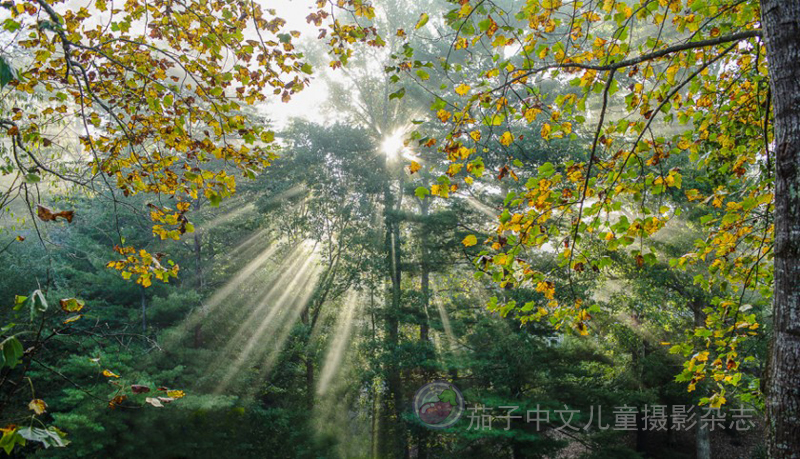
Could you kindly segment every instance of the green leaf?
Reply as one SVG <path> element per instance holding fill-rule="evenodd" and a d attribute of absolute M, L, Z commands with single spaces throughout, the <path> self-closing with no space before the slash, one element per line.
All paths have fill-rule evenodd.
<path fill-rule="evenodd" d="M 399 90 L 389 95 L 389 100 L 398 99 L 400 99 L 404 97 L 405 93 L 405 88 L 401 87 Z"/>
<path fill-rule="evenodd" d="M 15 301 L 14 310 L 20 310 L 28 298 L 27 296 L 17 295 L 15 297 Z"/>
<path fill-rule="evenodd" d="M 2 355 L 4 360 L 3 365 L 11 369 L 15 368 L 24 354 L 24 350 L 22 345 L 17 338 L 12 336 L 8 338 L 0 344 L 0 348 L 2 348 Z"/>
<path fill-rule="evenodd" d="M 420 199 L 424 199 L 426 196 L 430 194 L 430 192 L 427 187 L 420 186 L 415 189 L 415 196 Z"/>
<path fill-rule="evenodd" d="M 16 78 L 16 72 L 10 64 L 6 61 L 4 57 L 0 56 L 0 88 L 4 87 L 7 84 Z"/>
<path fill-rule="evenodd" d="M 429 20 L 429 15 L 426 13 L 422 13 L 416 25 L 415 24 L 415 29 L 419 29 L 424 26 L 426 25 Z"/>
<path fill-rule="evenodd" d="M 2 438 L 0 438 L 0 446 L 6 453 L 10 455 L 16 445 L 24 446 L 26 442 L 25 438 L 20 435 L 16 429 L 11 429 L 11 430 L 4 432 Z"/>
<path fill-rule="evenodd" d="M 543 164 L 538 168 L 539 175 L 546 178 L 552 176 L 555 171 L 555 168 L 553 164 L 549 162 L 547 162 Z"/>
<path fill-rule="evenodd" d="M 212 207 L 218 207 L 222 200 L 222 197 L 217 193 L 212 193 L 208 198 Z"/>
<path fill-rule="evenodd" d="M 301 71 L 307 74 L 312 74 L 313 70 L 312 66 L 310 64 L 306 63 L 301 67 Z"/>
<path fill-rule="evenodd" d="M 438 395 L 440 401 L 449 403 L 450 405 L 454 406 L 458 405 L 457 399 L 457 395 L 454 390 L 450 389 L 446 389 Z"/>
<path fill-rule="evenodd" d="M 447 105 L 445 100 L 437 97 L 430 107 L 430 110 L 435 112 L 436 111 L 446 108 Z"/>
<path fill-rule="evenodd" d="M 12 18 L 7 18 L 3 23 L 3 29 L 13 33 L 21 27 L 20 23 L 11 19 Z"/>

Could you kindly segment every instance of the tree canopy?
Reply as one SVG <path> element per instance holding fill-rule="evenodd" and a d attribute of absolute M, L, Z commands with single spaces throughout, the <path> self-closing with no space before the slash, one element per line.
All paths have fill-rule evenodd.
<path fill-rule="evenodd" d="M 693 451 L 703 459 L 722 444 L 749 442 L 764 430 L 769 458 L 800 455 L 800 331 L 800 59 L 800 5 L 790 0 L 449 0 L 443 3 L 348 0 L 266 4 L 229 0 L 173 0 L 75 3 L 58 0 L 10 1 L 0 3 L 0 238 L 2 301 L 0 312 L 0 445 L 8 454 L 129 456 L 141 451 L 141 439 L 168 433 L 181 441 L 147 444 L 151 457 L 201 456 L 229 444 L 228 456 L 513 457 L 664 457 Z M 679 428 L 649 429 L 654 408 L 679 405 L 732 416 L 743 408 L 757 413 L 753 434 L 729 431 L 725 440 L 704 422 L 682 437 Z M 446 419 L 462 402 L 463 420 L 436 431 L 413 403 L 418 389 L 436 380 L 453 386 L 429 411 Z M 542 407 L 556 413 L 574 412 L 584 428 L 570 431 L 529 421 Z M 611 406 L 638 405 L 631 432 L 606 431 L 601 423 L 621 419 Z M 295 120 L 282 116 L 295 103 L 305 104 Z M 504 418 L 498 410 L 515 407 L 524 415 Z"/>

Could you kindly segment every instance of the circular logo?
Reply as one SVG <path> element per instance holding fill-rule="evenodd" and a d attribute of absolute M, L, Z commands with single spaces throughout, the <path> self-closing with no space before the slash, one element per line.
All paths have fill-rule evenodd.
<path fill-rule="evenodd" d="M 451 383 L 444 381 L 435 381 L 424 385 L 415 393 L 413 404 L 414 411 L 420 421 L 428 427 L 436 429 L 446 428 L 451 426 L 457 422 L 464 412 L 464 400 L 462 395 L 458 389 Z"/>

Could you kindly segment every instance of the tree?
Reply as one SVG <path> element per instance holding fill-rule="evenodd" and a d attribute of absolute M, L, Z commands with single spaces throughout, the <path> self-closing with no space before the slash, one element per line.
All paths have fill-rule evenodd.
<path fill-rule="evenodd" d="M 493 275 L 501 287 L 535 287 L 543 298 L 522 305 L 499 297 L 495 307 L 504 314 L 513 312 L 523 321 L 546 318 L 554 324 L 587 334 L 590 314 L 576 287 L 589 272 L 607 269 L 609 261 L 590 248 L 599 245 L 629 253 L 640 267 L 657 264 L 659 256 L 648 241 L 672 218 L 691 208 L 704 210 L 705 237 L 688 253 L 669 262 L 675 270 L 694 264 L 708 273 L 694 278 L 713 298 L 702 308 L 705 319 L 673 352 L 686 355 L 684 377 L 692 391 L 700 381 L 711 381 L 713 391 L 700 402 L 720 407 L 731 393 L 750 401 L 759 386 L 742 381 L 760 377 L 745 344 L 760 326 L 756 318 L 761 307 L 773 297 L 773 342 L 767 386 L 767 410 L 770 415 L 770 453 L 776 457 L 795 457 L 798 450 L 798 364 L 797 314 L 798 244 L 796 225 L 800 196 L 797 192 L 798 88 L 798 6 L 792 1 L 737 2 L 664 0 L 577 2 L 542 0 L 518 5 L 501 1 L 458 1 L 444 19 L 452 49 L 436 63 L 401 57 L 393 71 L 423 86 L 427 84 L 410 71 L 432 63 L 452 75 L 450 81 L 428 90 L 442 95 L 455 93 L 460 99 L 434 107 L 438 118 L 451 128 L 438 147 L 454 165 L 442 179 L 446 186 L 453 180 L 476 181 L 483 170 L 482 154 L 514 145 L 523 126 L 535 123 L 542 139 L 569 138 L 577 142 L 576 132 L 586 133 L 586 160 L 538 164 L 538 173 L 519 177 L 527 190 L 509 193 L 494 235 L 478 255 L 478 265 Z M 529 247 L 553 250 L 567 277 L 565 299 L 555 298 L 554 271 L 538 270 L 527 261 Z M 686 159 L 708 174 L 703 187 L 681 191 Z M 577 91 L 549 94 L 542 86 L 548 79 Z M 498 180 L 518 180 L 511 160 L 498 171 Z M 469 64 L 489 59 L 493 66 L 476 74 Z M 436 32 L 426 21 L 419 21 L 417 34 Z M 489 137 L 476 131 L 481 125 L 494 131 Z M 436 186 L 430 193 L 441 195 L 448 187 Z"/>
<path fill-rule="evenodd" d="M 800 297 L 797 293 L 800 289 L 800 63 L 800 6 L 797 2 L 766 0 L 761 3 L 774 109 L 776 195 L 775 202 L 775 273 L 773 319 L 774 338 L 771 347 L 767 389 L 767 409 L 769 430 L 769 453 L 774 457 L 798 457 L 800 453 L 800 376 Z"/>
<path fill-rule="evenodd" d="M 152 4 L 128 3 L 121 9 L 109 7 L 105 0 L 94 1 L 92 12 L 85 8 L 75 11 L 60 2 L 37 1 L 4 3 L 12 15 L 3 22 L 3 29 L 13 37 L 11 42 L 36 58 L 31 62 L 15 62 L 1 55 L 2 86 L 10 91 L 12 100 L 21 100 L 31 93 L 41 98 L 40 103 L 26 109 L 14 105 L 0 123 L 11 142 L 10 170 L 24 179 L 6 192 L 10 197 L 20 188 L 26 192 L 43 178 L 90 187 L 116 200 L 118 191 L 125 196 L 148 193 L 163 197 L 149 209 L 155 235 L 163 239 L 177 239 L 194 228 L 185 215 L 199 195 L 216 205 L 235 191 L 235 173 L 207 167 L 208 163 L 221 162 L 234 166 L 239 174 L 251 178 L 274 161 L 274 133 L 249 119 L 243 108 L 266 100 L 268 90 L 285 101 L 306 86 L 312 70 L 291 42 L 300 32 L 283 30 L 285 22 L 274 9 L 263 11 L 258 5 L 233 2 L 218 3 L 170 1 Z M 112 266 L 135 277 L 138 283 L 148 287 L 154 277 L 165 281 L 176 274 L 177 268 L 164 269 L 157 258 L 120 243 L 118 251 L 124 258 Z M 370 39 L 375 33 L 357 26 L 348 26 L 330 23 L 337 54 L 351 53 L 346 44 Z M 75 138 L 52 131 L 68 114 L 78 117 L 77 139 L 81 152 L 66 159 L 59 151 Z M 319 10 L 308 19 L 318 25 L 326 24 L 330 13 Z M 369 15 L 369 8 L 362 8 L 357 15 Z M 341 2 L 341 7 L 351 6 L 353 2 Z"/>
<path fill-rule="evenodd" d="M 15 200 L 24 202 L 15 211 L 24 210 L 43 247 L 48 247 L 44 224 L 83 218 L 72 209 L 50 208 L 70 191 L 105 197 L 114 204 L 116 225 L 112 245 L 118 258 L 106 264 L 146 289 L 157 280 L 167 282 L 177 276 L 180 267 L 164 254 L 131 245 L 116 210 L 127 205 L 150 219 L 152 234 L 162 240 L 177 240 L 195 230 L 187 215 L 203 199 L 216 206 L 235 192 L 238 177 L 253 178 L 276 160 L 275 134 L 247 109 L 274 96 L 286 101 L 308 84 L 312 68 L 292 44 L 300 32 L 285 30 L 286 21 L 273 9 L 264 10 L 256 3 L 191 1 L 128 2 L 121 6 L 101 0 L 79 8 L 59 0 L 20 0 L 1 3 L 8 12 L 2 22 L 0 60 L 0 131 L 3 183 L 0 211 L 10 213 Z M 352 54 L 352 43 L 383 46 L 374 29 L 358 25 L 358 19 L 375 15 L 371 6 L 358 0 L 337 2 L 329 12 L 326 0 L 320 0 L 307 20 L 320 28 L 338 67 Z M 22 325 L 2 324 L 3 348 L 8 350 L 8 370 L 13 370 L 21 359 L 20 378 L 24 378 L 34 352 L 40 349 L 43 321 L 31 340 L 19 341 Z M 16 307 L 30 306 L 32 323 L 35 312 L 46 310 L 48 294 L 55 288 L 50 270 L 32 295 L 16 297 Z M 35 437 L 26 430 L 6 429 L 2 443 L 8 452 L 25 441 L 19 434 Z M 77 312 L 85 305 L 81 299 L 62 299 L 62 309 Z M 129 198 L 138 195 L 148 196 L 145 211 L 136 208 Z M 335 12 L 352 9 L 353 23 L 338 21 Z M 147 295 L 141 289 L 143 329 Z M 197 281 L 202 283 L 202 271 L 197 263 Z M 200 262 L 199 238 L 195 258 Z M 25 236 L 14 234 L 21 243 Z"/>

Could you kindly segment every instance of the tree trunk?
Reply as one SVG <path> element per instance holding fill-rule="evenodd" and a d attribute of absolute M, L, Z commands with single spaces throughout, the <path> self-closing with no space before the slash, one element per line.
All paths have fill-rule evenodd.
<path fill-rule="evenodd" d="M 767 387 L 768 452 L 771 458 L 800 458 L 800 3 L 796 0 L 762 0 L 762 21 L 767 51 L 774 113 L 776 182 L 775 203 L 774 287 L 773 312 L 773 339 L 770 352 Z"/>
<path fill-rule="evenodd" d="M 307 408 L 310 412 L 314 408 L 315 394 L 314 392 L 315 380 L 314 363 L 312 355 L 306 355 L 305 359 L 306 373 L 307 397 Z"/>
<path fill-rule="evenodd" d="M 428 233 L 425 225 L 429 213 L 429 209 L 431 200 L 426 197 L 419 201 L 422 220 L 420 236 L 420 245 L 421 249 L 420 260 L 420 266 L 421 270 L 420 279 L 420 288 L 422 299 L 422 309 L 419 338 L 421 343 L 426 344 L 429 340 L 429 332 L 428 311 L 430 303 L 430 265 L 428 251 Z M 417 456 L 420 459 L 428 459 L 428 442 L 429 432 L 425 429 L 418 431 L 417 440 L 418 449 Z M 422 371 L 425 379 L 429 379 L 429 371 L 426 364 Z"/>
<path fill-rule="evenodd" d="M 390 278 L 385 321 L 386 339 L 386 348 L 390 359 L 387 365 L 386 371 L 387 385 L 389 396 L 384 400 L 388 409 L 384 410 L 384 415 L 391 415 L 391 422 L 382 422 L 382 427 L 388 430 L 389 436 L 381 434 L 381 438 L 387 439 L 382 446 L 389 457 L 407 457 L 408 453 L 405 432 L 401 415 L 403 404 L 402 378 L 398 367 L 394 360 L 399 344 L 399 322 L 401 303 L 401 267 L 400 232 L 398 214 L 400 198 L 396 204 L 391 188 L 391 181 L 388 176 L 384 191 L 384 213 L 386 234 L 384 244 L 387 272 Z"/>
<path fill-rule="evenodd" d="M 304 347 L 304 354 L 303 358 L 306 371 L 306 402 L 309 413 L 313 409 L 315 397 L 315 383 L 314 360 L 310 350 L 310 342 L 306 341 Z M 307 337 L 311 336 L 310 318 L 309 315 L 310 312 L 308 307 L 304 307 L 301 313 L 301 322 L 307 329 Z"/>
<path fill-rule="evenodd" d="M 420 202 L 420 207 L 422 219 L 422 230 L 420 234 L 421 258 L 421 264 L 420 287 L 422 298 L 423 314 L 422 321 L 420 325 L 420 341 L 426 342 L 429 338 L 428 310 L 430 303 L 430 267 L 428 251 L 428 233 L 425 226 L 425 223 L 429 214 L 430 202 L 429 198 L 423 198 Z"/>

